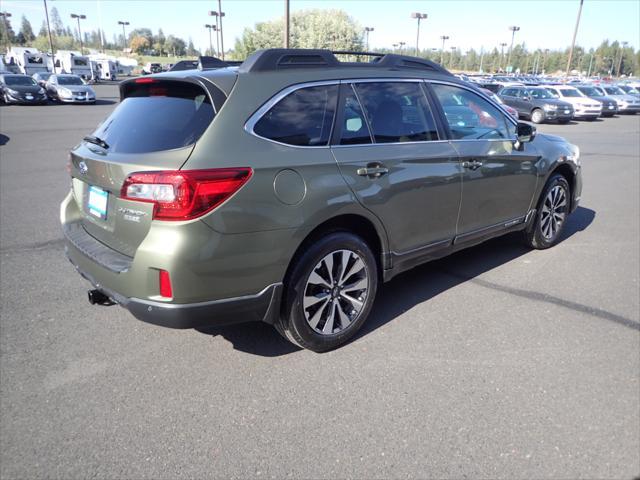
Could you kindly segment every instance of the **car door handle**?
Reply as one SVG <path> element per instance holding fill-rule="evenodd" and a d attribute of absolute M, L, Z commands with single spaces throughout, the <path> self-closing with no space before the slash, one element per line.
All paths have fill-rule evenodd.
<path fill-rule="evenodd" d="M 474 170 L 474 171 L 481 167 L 484 164 L 480 161 L 476 160 L 471 160 L 473 161 L 466 161 L 462 163 L 462 166 L 467 169 Z"/>
<path fill-rule="evenodd" d="M 389 172 L 388 168 L 381 165 L 372 165 L 364 168 L 359 168 L 356 173 L 361 176 L 365 176 L 377 178 Z"/>

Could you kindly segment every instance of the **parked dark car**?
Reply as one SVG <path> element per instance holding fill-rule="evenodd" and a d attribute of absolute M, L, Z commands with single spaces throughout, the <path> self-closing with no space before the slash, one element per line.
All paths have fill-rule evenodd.
<path fill-rule="evenodd" d="M 546 121 L 556 121 L 559 123 L 568 123 L 571 119 L 574 113 L 572 105 L 567 102 L 561 101 L 555 98 L 543 87 L 536 87 L 510 86 L 501 90 L 498 94 L 504 103 L 516 109 L 521 117 L 528 118 L 535 123 L 542 123 Z"/>
<path fill-rule="evenodd" d="M 31 76 L 19 74 L 0 74 L 0 92 L 2 100 L 7 104 L 43 104 L 47 103 L 47 96 L 45 90 L 37 84 Z"/>
<path fill-rule="evenodd" d="M 546 249 L 559 242 L 569 216 L 580 202 L 582 183 L 579 149 L 560 137 L 537 133 L 534 126 L 518 122 L 474 87 L 459 80 L 439 65 L 424 59 L 392 54 L 376 55 L 378 62 L 342 63 L 328 50 L 271 49 L 256 51 L 238 68 L 180 71 L 126 80 L 120 84 L 121 103 L 95 131 L 72 149 L 69 159 L 71 189 L 61 205 L 60 217 L 66 239 L 66 254 L 81 275 L 94 285 L 88 300 L 98 304 L 120 304 L 141 320 L 176 328 L 254 321 L 271 323 L 289 341 L 318 352 L 344 345 L 361 327 L 371 312 L 380 283 L 420 264 L 506 233 L 518 231 L 529 248 Z"/>
<path fill-rule="evenodd" d="M 499 96 L 495 93 L 488 89 L 480 88 L 481 91 L 486 95 L 497 103 L 501 105 L 516 121 L 519 117 L 517 110 L 510 106 L 505 104 Z"/>
<path fill-rule="evenodd" d="M 579 85 L 573 85 L 581 92 L 588 97 L 598 101 L 602 103 L 602 117 L 611 117 L 618 113 L 618 105 L 615 99 L 611 97 L 602 95 L 602 91 L 590 84 L 584 85 Z"/>

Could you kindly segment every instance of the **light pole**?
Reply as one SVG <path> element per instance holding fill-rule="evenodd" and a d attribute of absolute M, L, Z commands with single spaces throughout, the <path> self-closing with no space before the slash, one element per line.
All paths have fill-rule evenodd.
<path fill-rule="evenodd" d="M 504 61 L 504 47 L 508 44 L 505 42 L 503 42 L 499 44 L 501 47 L 501 53 L 500 62 L 499 66 L 498 71 L 502 70 L 502 65 Z"/>
<path fill-rule="evenodd" d="M 590 61 L 588 69 L 587 77 L 589 78 L 591 75 L 591 71 L 594 58 L 595 54 L 593 51 L 591 54 Z"/>
<path fill-rule="evenodd" d="M 440 62 L 443 67 L 444 65 L 444 49 L 446 40 L 447 40 L 451 37 L 444 35 L 440 36 L 440 38 L 442 41 L 441 57 L 441 61 Z"/>
<path fill-rule="evenodd" d="M 83 48 L 82 31 L 81 33 L 80 20 L 82 19 L 86 19 L 86 15 L 80 14 L 73 14 L 73 12 L 70 16 L 73 20 L 73 18 L 77 19 L 78 26 L 78 30 L 80 42 L 80 51 L 81 55 L 84 55 Z"/>
<path fill-rule="evenodd" d="M 289 48 L 290 46 L 290 4 L 289 0 L 285 0 L 285 20 L 284 43 L 284 48 Z"/>
<path fill-rule="evenodd" d="M 392 45 L 394 52 L 394 54 L 397 49 L 398 45 L 399 44 L 396 43 L 392 44 Z"/>
<path fill-rule="evenodd" d="M 214 25 L 209 24 L 205 24 L 205 28 L 207 28 L 209 32 L 210 50 L 212 56 L 216 56 L 219 54 L 216 52 L 214 53 L 212 41 L 212 37 L 211 32 L 213 30 L 217 32 L 217 27 Z"/>
<path fill-rule="evenodd" d="M 545 49 L 542 63 L 541 73 L 545 74 L 544 73 L 544 71 L 547 55 L 549 51 L 549 49 Z"/>
<path fill-rule="evenodd" d="M 515 33 L 520 30 L 520 27 L 516 26 L 510 26 L 509 29 L 512 33 L 512 37 L 508 55 L 507 66 L 511 66 L 511 60 L 514 41 Z M 514 68 L 510 69 L 513 70 L 513 69 Z"/>
<path fill-rule="evenodd" d="M 208 14 L 215 17 L 217 30 L 217 43 L 219 40 L 219 46 L 218 50 L 221 57 L 224 61 L 224 48 L 222 26 L 222 19 L 225 15 L 225 13 L 220 11 L 209 11 Z M 221 8 L 220 0 L 219 2 L 219 8 Z"/>
<path fill-rule="evenodd" d="M 416 45 L 415 56 L 417 57 L 419 53 L 419 45 L 420 27 L 420 23 L 422 19 L 427 19 L 428 15 L 425 13 L 421 13 L 415 12 L 411 14 L 411 18 L 413 18 L 417 19 L 417 30 Z"/>
<path fill-rule="evenodd" d="M 574 30 L 572 42 L 571 47 L 569 53 L 565 76 L 566 77 L 568 76 L 570 71 L 573 54 L 577 34 L 584 0 L 580 0 L 580 3 L 576 22 Z"/>
<path fill-rule="evenodd" d="M 366 44 L 366 50 L 368 53 L 369 49 L 369 36 L 370 32 L 374 31 L 374 28 L 372 27 L 365 27 L 364 32 L 365 30 Z"/>
<path fill-rule="evenodd" d="M 118 21 L 118 25 L 122 25 L 123 35 L 123 52 L 126 48 L 126 39 L 125 26 L 129 25 L 130 23 L 127 21 Z"/>
<path fill-rule="evenodd" d="M 406 43 L 407 42 L 399 42 L 399 46 L 400 54 L 404 53 L 403 52 L 403 48 Z"/>
<path fill-rule="evenodd" d="M 620 77 L 621 68 L 622 60 L 624 52 L 624 47 L 625 49 L 628 44 L 628 42 L 627 41 L 623 41 L 620 53 L 620 55 L 617 68 L 617 77 Z"/>
<path fill-rule="evenodd" d="M 11 13 L 5 12 L 0 12 L 0 17 L 2 15 L 5 28 L 6 41 L 7 45 L 7 52 L 11 49 L 11 45 L 9 35 L 9 30 L 7 18 L 11 17 L 12 15 Z"/>

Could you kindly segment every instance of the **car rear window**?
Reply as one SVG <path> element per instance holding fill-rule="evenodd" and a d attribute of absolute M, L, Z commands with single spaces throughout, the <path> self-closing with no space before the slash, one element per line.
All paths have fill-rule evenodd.
<path fill-rule="evenodd" d="M 197 141 L 215 117 L 215 111 L 208 94 L 198 85 L 185 82 L 151 80 L 146 83 L 132 83 L 125 87 L 124 98 L 120 104 L 93 134 L 106 142 L 109 146 L 109 152 L 118 153 L 144 153 L 175 149 L 192 145 Z"/>

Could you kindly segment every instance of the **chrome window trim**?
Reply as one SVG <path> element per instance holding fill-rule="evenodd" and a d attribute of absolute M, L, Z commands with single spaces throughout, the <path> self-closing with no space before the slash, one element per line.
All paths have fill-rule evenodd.
<path fill-rule="evenodd" d="M 281 90 L 273 96 L 254 112 L 245 123 L 244 128 L 245 132 L 256 137 L 275 144 L 292 148 L 305 149 L 326 149 L 330 148 L 331 131 L 328 143 L 325 145 L 312 146 L 294 145 L 288 144 L 264 137 L 255 133 L 254 128 L 257 123 L 271 108 L 288 95 L 300 89 L 319 86 L 329 86 L 333 85 L 340 86 L 341 80 L 326 80 L 322 81 L 307 82 L 291 85 Z M 331 130 L 333 130 L 333 123 L 335 123 L 335 114 L 338 112 L 334 112 L 334 117 Z"/>

